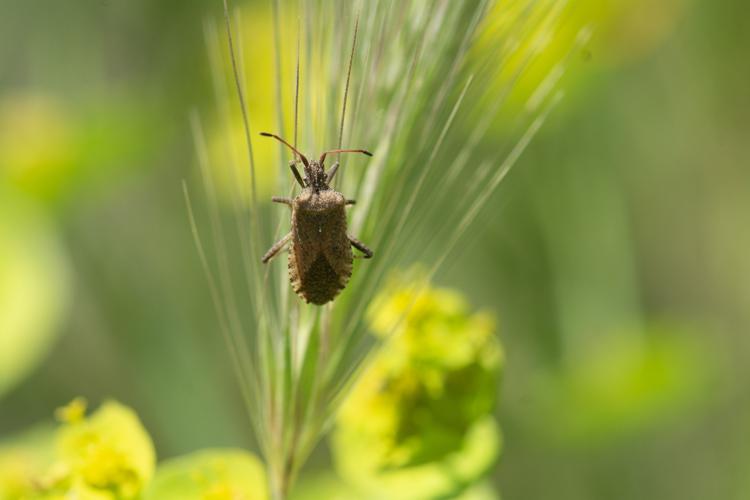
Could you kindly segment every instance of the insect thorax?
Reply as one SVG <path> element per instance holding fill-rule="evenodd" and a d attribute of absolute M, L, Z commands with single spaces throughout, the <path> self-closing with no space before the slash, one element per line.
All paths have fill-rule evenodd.
<path fill-rule="evenodd" d="M 339 209 L 345 205 L 346 201 L 345 197 L 340 193 L 327 187 L 316 192 L 312 187 L 305 188 L 298 196 L 295 201 L 296 207 L 305 212 L 316 213 L 321 213 Z"/>

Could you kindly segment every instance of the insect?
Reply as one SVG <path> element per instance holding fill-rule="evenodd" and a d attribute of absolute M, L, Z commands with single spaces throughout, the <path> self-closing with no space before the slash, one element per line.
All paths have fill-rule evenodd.
<path fill-rule="evenodd" d="M 340 153 L 361 153 L 372 156 L 369 151 L 358 149 L 337 149 L 322 153 L 318 161 L 310 161 L 294 147 L 277 135 L 263 132 L 262 136 L 274 138 L 290 148 L 303 163 L 305 177 L 300 176 L 296 159 L 288 164 L 297 182 L 303 189 L 294 199 L 273 197 L 271 201 L 288 205 L 292 210 L 291 231 L 272 246 L 262 258 L 262 263 L 267 263 L 282 251 L 287 244 L 291 243 L 288 260 L 289 279 L 295 292 L 308 303 L 322 305 L 334 299 L 339 292 L 344 289 L 352 273 L 353 255 L 351 247 L 356 247 L 368 260 L 374 253 L 359 240 L 347 233 L 345 206 L 355 204 L 355 200 L 346 199 L 344 195 L 332 189 L 330 185 L 339 167 L 338 161 L 326 172 L 324 164 L 326 155 Z"/>

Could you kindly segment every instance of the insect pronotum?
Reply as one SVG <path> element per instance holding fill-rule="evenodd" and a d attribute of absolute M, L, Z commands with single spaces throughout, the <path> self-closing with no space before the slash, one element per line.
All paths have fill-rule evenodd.
<path fill-rule="evenodd" d="M 271 247 L 261 260 L 266 264 L 291 242 L 288 260 L 289 279 L 295 292 L 310 304 L 322 305 L 334 299 L 339 292 L 344 289 L 352 273 L 353 255 L 351 247 L 357 248 L 365 258 L 371 258 L 374 254 L 368 247 L 347 232 L 345 207 L 356 203 L 329 186 L 339 167 L 338 161 L 327 172 L 324 165 L 326 154 L 347 153 L 361 153 L 372 156 L 369 151 L 358 149 L 337 149 L 322 153 L 318 161 L 310 161 L 289 143 L 277 135 L 263 132 L 262 136 L 275 138 L 292 150 L 303 164 L 305 176 L 300 175 L 296 159 L 288 164 L 297 182 L 302 188 L 302 192 L 292 199 L 273 196 L 272 201 L 288 205 L 292 209 L 291 231 Z"/>

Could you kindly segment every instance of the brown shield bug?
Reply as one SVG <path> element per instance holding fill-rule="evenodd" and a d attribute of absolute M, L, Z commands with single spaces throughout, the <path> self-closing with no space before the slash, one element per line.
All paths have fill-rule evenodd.
<path fill-rule="evenodd" d="M 361 153 L 372 156 L 370 152 L 363 150 L 340 149 L 323 152 L 318 161 L 310 161 L 295 148 L 279 136 L 263 132 L 262 136 L 275 138 L 293 151 L 301 161 L 304 167 L 305 178 L 298 173 L 297 160 L 290 162 L 290 168 L 297 182 L 302 188 L 302 192 L 293 199 L 277 197 L 271 198 L 275 202 L 285 204 L 292 208 L 291 231 L 271 247 L 261 260 L 266 264 L 291 242 L 288 260 L 289 279 L 295 292 L 308 303 L 322 305 L 332 300 L 346 285 L 352 273 L 353 255 L 351 247 L 357 248 L 365 258 L 371 258 L 374 254 L 366 245 L 347 233 L 345 206 L 355 204 L 329 186 L 340 164 L 336 163 L 326 172 L 324 164 L 327 154 L 346 153 Z"/>

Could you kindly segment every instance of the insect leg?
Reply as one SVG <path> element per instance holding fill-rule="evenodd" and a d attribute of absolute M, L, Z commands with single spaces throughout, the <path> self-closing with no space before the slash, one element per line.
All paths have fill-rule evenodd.
<path fill-rule="evenodd" d="M 262 258 L 262 262 L 266 263 L 278 254 L 291 239 L 293 234 L 291 232 L 286 235 L 280 240 L 271 247 L 268 251 Z"/>
<path fill-rule="evenodd" d="M 289 162 L 289 166 L 295 178 L 300 185 L 303 189 L 305 188 L 305 184 L 298 170 L 296 164 L 296 160 L 295 162 L 294 160 Z"/>
<path fill-rule="evenodd" d="M 333 179 L 339 167 L 339 162 L 337 162 L 328 170 L 327 175 L 327 183 L 330 184 L 330 183 Z"/>
<path fill-rule="evenodd" d="M 354 205 L 356 204 L 356 200 L 351 199 L 347 199 L 345 204 L 348 205 Z"/>
<path fill-rule="evenodd" d="M 276 203 L 280 203 L 292 206 L 293 202 L 293 200 L 289 198 L 279 197 L 272 197 L 272 201 Z"/>
<path fill-rule="evenodd" d="M 364 258 L 368 259 L 373 257 L 373 251 L 360 241 L 352 236 L 351 235 L 347 235 L 350 242 L 352 246 L 356 248 L 364 254 Z"/>

